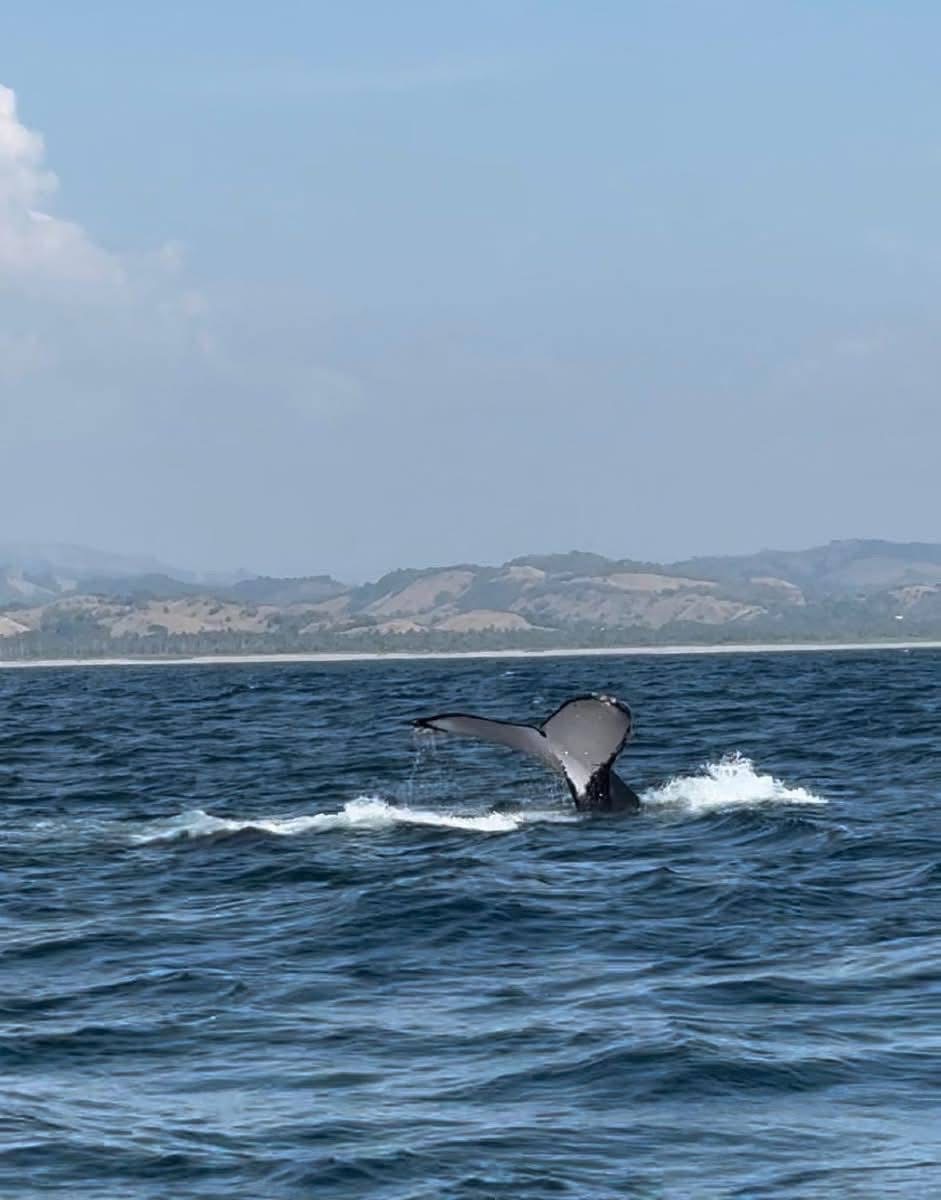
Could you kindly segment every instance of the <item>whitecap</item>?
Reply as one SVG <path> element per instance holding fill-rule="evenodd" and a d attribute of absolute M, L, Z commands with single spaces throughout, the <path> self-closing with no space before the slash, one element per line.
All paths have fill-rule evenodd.
<path fill-rule="evenodd" d="M 720 761 L 705 763 L 699 775 L 673 777 L 661 786 L 642 793 L 643 804 L 648 808 L 663 807 L 682 809 L 695 815 L 728 809 L 768 805 L 824 805 L 826 800 L 802 787 L 792 787 L 771 775 L 758 773 L 752 761 L 740 753 L 725 755 Z"/>
<path fill-rule="evenodd" d="M 412 808 L 408 806 L 392 804 L 377 797 L 363 796 L 348 802 L 337 812 L 285 817 L 258 817 L 232 818 L 216 816 L 199 809 L 190 810 L 168 819 L 152 823 L 131 836 L 134 843 L 143 844 L 193 838 L 228 836 L 248 831 L 260 832 L 282 837 L 335 830 L 383 830 L 398 825 L 434 827 L 484 833 L 512 832 L 527 824 L 542 822 L 568 822 L 576 819 L 573 815 L 550 811 L 526 810 L 465 815 Z"/>

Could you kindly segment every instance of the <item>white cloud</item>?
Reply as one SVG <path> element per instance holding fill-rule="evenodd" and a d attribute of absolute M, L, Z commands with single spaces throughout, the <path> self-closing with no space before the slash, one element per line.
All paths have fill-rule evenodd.
<path fill-rule="evenodd" d="M 44 144 L 41 136 L 25 127 L 18 118 L 15 92 L 0 84 L 0 286 L 25 290 L 31 294 L 48 292 L 50 288 L 70 288 L 76 285 L 111 291 L 127 284 L 126 272 L 119 258 L 96 245 L 79 225 L 49 214 L 44 207 L 54 196 L 58 186 L 57 178 L 44 165 Z"/>
<path fill-rule="evenodd" d="M 42 137 L 26 128 L 18 121 L 15 92 L 0 84 L 0 201 L 4 204 L 17 204 L 28 209 L 37 203 L 43 195 L 55 190 L 57 181 L 53 175 L 42 168 L 44 149 Z"/>
<path fill-rule="evenodd" d="M 180 335 L 185 326 L 206 314 L 205 298 L 182 281 L 184 254 L 181 244 L 171 240 L 149 254 L 123 255 L 103 247 L 80 225 L 51 212 L 59 182 L 45 164 L 45 146 L 40 134 L 27 128 L 19 118 L 15 92 L 0 84 L 0 296 L 33 306 L 32 315 L 39 321 L 53 309 L 120 309 L 124 336 L 129 332 L 128 316 L 139 318 L 139 329 L 156 324 L 163 326 L 161 337 L 165 341 L 168 324 L 175 324 Z"/>
<path fill-rule="evenodd" d="M 0 85 L 0 401 L 3 435 L 60 436 L 94 431 L 102 421 L 151 401 L 181 367 L 201 369 L 207 314 L 204 296 L 185 281 L 182 247 L 172 241 L 148 254 L 121 254 L 101 245 L 86 229 L 54 212 L 59 180 L 46 164 L 43 138 L 20 120 L 15 92 Z"/>
<path fill-rule="evenodd" d="M 173 239 L 149 253 L 122 253 L 106 247 L 83 226 L 56 213 L 58 181 L 47 165 L 43 138 L 21 121 L 14 92 L 0 85 L 0 476 L 17 460 L 20 448 L 58 444 L 113 445 L 117 454 L 149 454 L 166 459 L 184 442 L 197 441 L 260 421 L 268 428 L 303 432 L 311 417 L 333 422 L 358 408 L 361 394 L 358 380 L 321 362 L 308 328 L 281 336 L 280 321 L 264 311 L 260 298 L 214 305 L 188 278 L 183 247 Z"/>

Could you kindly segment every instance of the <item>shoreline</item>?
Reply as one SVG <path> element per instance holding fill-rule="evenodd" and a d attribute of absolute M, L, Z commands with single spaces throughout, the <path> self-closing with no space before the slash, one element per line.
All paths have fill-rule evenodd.
<path fill-rule="evenodd" d="M 498 650 L 460 651 L 317 652 L 276 654 L 208 655 L 173 658 L 88 658 L 0 660 L 0 669 L 91 667 L 202 665 L 299 664 L 307 663 L 334 664 L 347 662 L 420 661 L 527 659 L 599 657 L 685 656 L 692 655 L 851 652 L 928 649 L 941 651 L 941 641 L 893 641 L 885 642 L 811 643 L 734 643 L 719 645 L 678 645 L 551 649 L 547 650 L 508 649 Z"/>

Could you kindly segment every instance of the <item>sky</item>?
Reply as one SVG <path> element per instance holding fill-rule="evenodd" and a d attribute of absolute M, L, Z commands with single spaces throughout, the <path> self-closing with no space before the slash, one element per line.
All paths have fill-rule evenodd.
<path fill-rule="evenodd" d="M 396 0 L 123 3 L 38 0 L 5 20 L 0 76 L 0 541 L 70 542 L 152 555 L 183 567 L 370 578 L 394 567 L 501 561 L 520 554 L 580 549 L 644 560 L 808 546 L 847 536 L 941 541 L 941 72 L 941 8 L 935 2 L 616 0 Z"/>

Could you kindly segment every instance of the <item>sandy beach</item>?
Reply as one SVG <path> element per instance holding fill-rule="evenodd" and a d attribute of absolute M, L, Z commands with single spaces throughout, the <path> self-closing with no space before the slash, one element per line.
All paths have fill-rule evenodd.
<path fill-rule="evenodd" d="M 941 641 L 893 641 L 889 642 L 752 644 L 635 646 L 538 650 L 495 650 L 436 652 L 322 652 L 283 654 L 210 655 L 175 658 L 109 658 L 10 660 L 0 659 L 0 668 L 37 668 L 254 664 L 277 663 L 319 663 L 483 659 L 533 659 L 587 657 L 673 656 L 688 655 L 846 652 L 930 649 L 941 650 Z"/>

